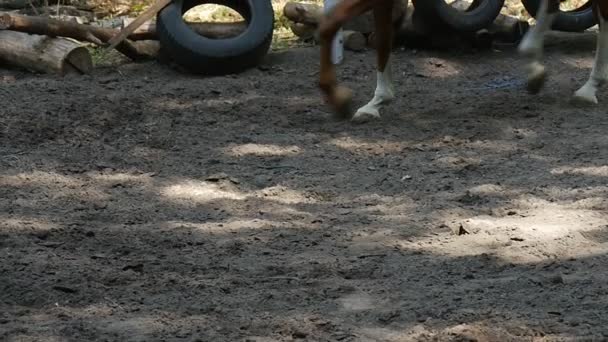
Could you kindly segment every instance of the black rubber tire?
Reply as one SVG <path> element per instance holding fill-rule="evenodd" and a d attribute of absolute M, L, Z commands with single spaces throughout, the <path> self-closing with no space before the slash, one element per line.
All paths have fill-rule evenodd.
<path fill-rule="evenodd" d="M 496 19 L 502 8 L 505 0 L 480 0 L 474 1 L 470 8 L 465 11 L 458 10 L 443 0 L 413 0 L 414 5 L 416 10 L 420 11 L 425 17 L 436 17 L 448 26 L 458 31 L 469 32 L 474 32 L 487 27 Z"/>
<path fill-rule="evenodd" d="M 272 41 L 274 24 L 274 12 L 270 0 L 172 0 L 174 1 L 159 13 L 157 19 L 157 31 L 162 48 L 166 51 L 175 62 L 190 72 L 211 75 L 221 75 L 241 72 L 259 64 L 268 52 Z M 212 39 L 204 37 L 191 30 L 183 19 L 183 14 L 193 7 L 204 4 L 218 4 L 234 9 L 244 18 L 248 25 L 247 29 L 239 36 L 227 39 Z"/>
<path fill-rule="evenodd" d="M 588 0 L 584 5 L 571 11 L 560 11 L 554 21 L 552 28 L 553 30 L 569 32 L 581 32 L 597 24 L 597 20 L 593 13 L 591 0 Z M 531 16 L 536 18 L 537 11 L 540 6 L 541 0 L 522 0 L 522 4 Z"/>

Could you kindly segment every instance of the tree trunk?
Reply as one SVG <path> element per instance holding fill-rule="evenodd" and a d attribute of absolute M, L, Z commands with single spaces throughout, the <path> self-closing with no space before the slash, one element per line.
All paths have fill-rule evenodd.
<path fill-rule="evenodd" d="M 87 74 L 91 72 L 93 67 L 91 56 L 86 48 L 72 41 L 61 38 L 53 38 L 46 36 L 34 35 L 18 32 L 5 30 L 0 32 L 0 60 L 8 64 L 22 67 L 31 70 L 46 73 L 56 73 L 63 75 L 70 73 L 82 73 Z"/>

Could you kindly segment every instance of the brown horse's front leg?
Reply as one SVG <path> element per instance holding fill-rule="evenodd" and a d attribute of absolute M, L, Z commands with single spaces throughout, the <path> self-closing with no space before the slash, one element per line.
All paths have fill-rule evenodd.
<path fill-rule="evenodd" d="M 342 25 L 352 17 L 359 15 L 372 8 L 374 4 L 383 0 L 342 0 L 322 21 L 319 28 L 321 50 L 320 69 L 320 76 L 319 85 L 324 95 L 326 100 L 336 114 L 343 118 L 349 118 L 352 114 L 350 106 L 352 95 L 350 90 L 337 84 L 335 68 L 331 61 L 331 44 L 337 32 Z"/>

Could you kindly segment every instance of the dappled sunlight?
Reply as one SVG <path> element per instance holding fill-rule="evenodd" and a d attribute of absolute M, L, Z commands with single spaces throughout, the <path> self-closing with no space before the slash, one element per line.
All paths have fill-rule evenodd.
<path fill-rule="evenodd" d="M 585 237 L 586 232 L 594 232 L 597 238 L 597 232 L 603 230 L 608 238 L 608 214 L 602 211 L 583 209 L 573 209 L 570 205 L 553 203 L 538 199 L 520 201 L 514 210 L 507 211 L 503 216 L 487 215 L 478 215 L 463 219 L 463 213 L 444 217 L 445 222 L 448 222 L 453 231 L 400 243 L 403 248 L 419 250 L 453 257 L 486 254 L 493 255 L 506 262 L 527 264 L 538 262 L 557 255 L 564 257 L 588 257 L 608 252 L 608 245 L 598 243 L 596 239 L 589 239 Z M 568 249 L 569 244 L 586 247 Z M 521 246 L 531 246 L 522 252 Z M 459 232 L 459 237 L 453 234 Z"/>
<path fill-rule="evenodd" d="M 370 155 L 397 154 L 402 154 L 407 153 L 411 150 L 416 151 L 426 151 L 431 149 L 435 149 L 459 147 L 464 147 L 496 152 L 512 152 L 517 150 L 519 146 L 516 142 L 505 140 L 473 140 L 465 138 L 461 138 L 448 135 L 430 140 L 417 142 L 400 140 L 400 141 L 377 140 L 367 141 L 363 139 L 350 136 L 330 139 L 325 143 L 343 149 L 353 153 L 358 153 Z"/>
<path fill-rule="evenodd" d="M 86 176 L 81 178 L 63 175 L 53 172 L 34 171 L 34 172 L 21 173 L 14 175 L 3 175 L 0 179 L 0 187 L 10 187 L 23 190 L 29 190 L 27 195 L 17 200 L 18 204 L 32 207 L 36 206 L 36 202 L 42 198 L 46 201 L 59 199 L 97 201 L 106 200 L 109 196 L 86 181 Z"/>
<path fill-rule="evenodd" d="M 315 203 L 316 201 L 313 197 L 296 190 L 290 189 L 284 186 L 277 185 L 259 190 L 246 192 L 240 190 L 234 185 L 229 185 L 222 183 L 199 181 L 191 180 L 187 180 L 160 189 L 160 195 L 171 200 L 180 201 L 187 201 L 195 203 L 206 203 L 218 200 L 238 200 L 240 201 L 254 198 L 263 199 L 286 204 Z"/>
<path fill-rule="evenodd" d="M 44 221 L 30 217 L 4 217 L 0 216 L 0 232 L 6 233 L 7 232 L 37 231 L 48 231 L 56 227 L 56 225 L 50 222 Z"/>
<path fill-rule="evenodd" d="M 95 174 L 90 176 L 94 180 L 111 185 L 122 184 L 127 183 L 131 184 L 150 185 L 153 180 L 151 176 L 154 174 L 150 173 L 136 174 L 120 173 L 114 173 L 110 174 Z"/>
<path fill-rule="evenodd" d="M 550 172 L 555 175 L 565 175 L 563 174 L 572 175 L 580 175 L 589 176 L 604 177 L 608 177 L 608 166 L 605 165 L 603 166 L 575 167 L 560 167 L 552 169 Z"/>
<path fill-rule="evenodd" d="M 303 151 L 297 146 L 282 146 L 270 144 L 256 144 L 250 143 L 241 145 L 233 146 L 225 149 L 225 153 L 231 156 L 238 157 L 251 155 L 256 156 L 293 156 L 301 153 Z"/>
<path fill-rule="evenodd" d="M 311 196 L 309 196 L 299 191 L 295 190 L 282 186 L 273 186 L 257 191 L 253 192 L 253 197 L 266 199 L 275 201 L 281 203 L 287 204 L 310 203 L 316 203 L 316 200 Z"/>
<path fill-rule="evenodd" d="M 351 152 L 372 154 L 381 153 L 398 153 L 403 151 L 409 147 L 411 144 L 403 141 L 396 142 L 388 141 L 380 141 L 368 142 L 352 137 L 342 137 L 329 140 L 327 144 L 347 150 Z"/>
<path fill-rule="evenodd" d="M 375 309 L 381 307 L 387 303 L 378 302 L 378 300 L 365 292 L 357 291 L 357 292 L 347 295 L 339 299 L 341 305 L 341 309 L 347 311 L 363 311 Z"/>
<path fill-rule="evenodd" d="M 161 189 L 160 194 L 165 197 L 175 200 L 187 200 L 198 203 L 204 203 L 220 199 L 243 200 L 248 196 L 235 189 L 222 189 L 219 184 L 191 180 L 187 180 Z"/>
<path fill-rule="evenodd" d="M 237 219 L 219 222 L 210 222 L 200 223 L 177 221 L 173 221 L 167 222 L 167 227 L 171 229 L 181 229 L 185 228 L 192 229 L 203 232 L 226 232 L 244 230 L 254 230 L 283 227 L 289 226 L 289 228 L 305 228 L 305 225 L 297 222 L 282 222 L 271 220 L 255 218 L 251 219 L 244 219 Z"/>
<path fill-rule="evenodd" d="M 385 196 L 373 193 L 375 194 L 372 194 L 350 198 L 339 198 L 335 201 L 349 203 L 356 203 L 356 212 L 362 214 L 375 215 L 377 220 L 389 222 L 396 220 L 401 220 L 413 214 L 420 204 L 420 203 L 407 196 Z"/>
<path fill-rule="evenodd" d="M 470 188 L 468 193 L 479 195 L 491 196 L 504 195 L 514 195 L 520 192 L 506 188 L 503 186 L 495 184 L 482 184 Z"/>
<path fill-rule="evenodd" d="M 363 338 L 375 341 L 395 342 L 410 341 L 490 341 L 494 342 L 505 341 L 520 341 L 505 330 L 497 327 L 491 323 L 477 322 L 465 323 L 449 326 L 440 325 L 436 327 L 428 323 L 414 323 L 402 329 L 383 327 L 361 327 L 357 330 L 357 334 Z M 517 322 L 517 325 L 521 327 L 525 326 L 525 322 Z M 513 321 L 512 325 L 517 326 Z M 522 339 L 527 341 L 530 339 Z"/>
<path fill-rule="evenodd" d="M 0 186 L 24 187 L 25 186 L 56 188 L 72 187 L 71 188 L 81 187 L 85 184 L 83 181 L 73 177 L 63 175 L 53 172 L 34 171 L 30 172 L 21 173 L 14 175 L 3 175 L 0 179 Z"/>

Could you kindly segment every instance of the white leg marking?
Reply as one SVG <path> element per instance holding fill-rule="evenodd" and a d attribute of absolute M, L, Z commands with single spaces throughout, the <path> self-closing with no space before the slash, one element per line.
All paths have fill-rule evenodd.
<path fill-rule="evenodd" d="M 527 88 L 530 93 L 538 93 L 544 84 L 547 75 L 545 68 L 540 61 L 543 53 L 544 37 L 545 33 L 550 29 L 557 13 L 548 14 L 548 8 L 549 0 L 543 0 L 538 10 L 537 21 L 536 25 L 529 30 L 520 44 L 518 49 L 521 54 L 532 59 L 527 68 L 528 73 Z"/>
<path fill-rule="evenodd" d="M 607 24 L 602 16 L 598 15 L 599 19 L 600 29 L 597 40 L 597 46 L 594 65 L 588 80 L 580 89 L 575 92 L 574 99 L 583 103 L 597 104 L 598 102 L 596 95 L 597 90 L 602 84 L 608 80 L 608 28 Z"/>
<path fill-rule="evenodd" d="M 353 118 L 353 121 L 366 121 L 370 119 L 376 119 L 380 117 L 380 111 L 383 106 L 390 103 L 395 98 L 395 94 L 392 77 L 392 69 L 390 59 L 386 65 L 384 72 L 377 71 L 377 86 L 373 98 L 369 103 L 357 110 L 357 111 Z"/>
<path fill-rule="evenodd" d="M 532 57 L 535 61 L 539 61 L 541 59 L 543 50 L 544 38 L 545 33 L 550 29 L 557 14 L 555 13 L 550 14 L 547 12 L 549 0 L 543 0 L 537 12 L 537 20 L 536 25 L 529 30 L 518 47 L 520 54 Z"/>

